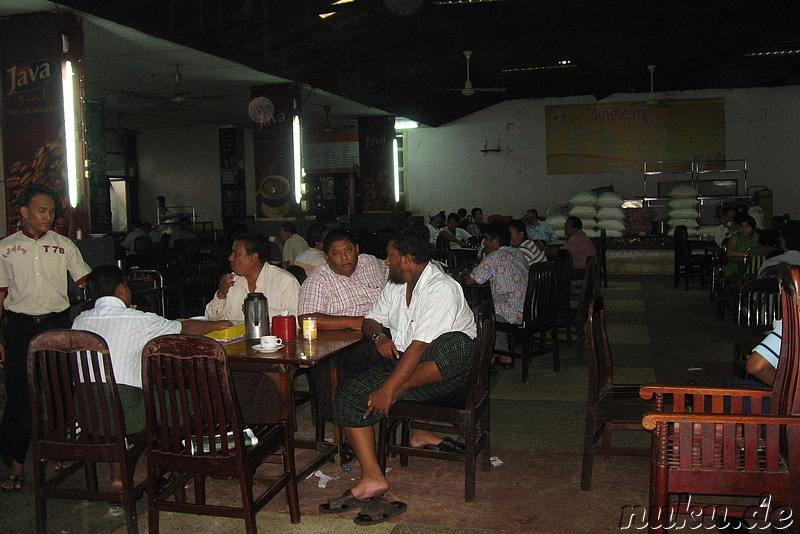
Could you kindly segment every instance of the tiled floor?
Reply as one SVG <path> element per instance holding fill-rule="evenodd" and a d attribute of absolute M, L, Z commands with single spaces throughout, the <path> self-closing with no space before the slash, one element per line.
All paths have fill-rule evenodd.
<path fill-rule="evenodd" d="M 618 532 L 624 505 L 647 505 L 648 463 L 646 458 L 604 457 L 596 458 L 592 492 L 581 492 L 578 487 L 586 392 L 586 366 L 576 363 L 575 345 L 563 347 L 561 373 L 554 373 L 549 355 L 535 359 L 530 382 L 522 384 L 519 368 L 500 372 L 492 387 L 492 451 L 502 464 L 478 475 L 478 495 L 475 503 L 463 502 L 463 470 L 460 464 L 412 458 L 407 469 L 402 467 L 390 460 L 391 497 L 409 503 L 408 511 L 391 522 L 369 528 L 369 532 L 398 534 L 431 533 L 512 532 L 586 534 Z M 729 375 L 733 349 L 729 325 L 716 323 L 706 289 L 674 290 L 670 276 L 613 276 L 604 294 L 618 382 L 662 382 L 722 384 Z M 293 533 L 356 532 L 364 530 L 352 522 L 353 513 L 323 517 L 317 510 L 318 504 L 345 491 L 359 471 L 355 461 L 349 474 L 328 464 L 322 471 L 335 479 L 325 488 L 318 487 L 318 477 L 300 482 L 302 524 L 290 525 L 283 496 L 277 496 L 259 516 L 259 532 Z M 102 503 L 51 501 L 48 514 L 51 533 L 125 533 L 124 519 L 118 508 Z M 33 532 L 33 493 L 29 488 L 17 494 L 0 494 L 0 532 Z M 240 520 L 162 514 L 162 533 L 211 532 L 218 534 L 244 532 Z M 211 493 L 235 496 L 235 487 L 215 481 Z M 624 440 L 646 445 L 650 437 L 644 431 L 623 436 Z M 139 501 L 140 532 L 147 532 L 146 501 Z M 303 411 L 298 418 L 305 421 L 309 414 Z"/>

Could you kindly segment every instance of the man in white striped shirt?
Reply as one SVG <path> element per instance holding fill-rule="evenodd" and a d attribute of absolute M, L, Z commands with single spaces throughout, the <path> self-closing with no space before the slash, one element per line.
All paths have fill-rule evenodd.
<path fill-rule="evenodd" d="M 542 262 L 547 260 L 545 252 L 540 248 L 537 245 L 534 241 L 527 238 L 527 233 L 525 224 L 522 220 L 514 219 L 509 222 L 509 230 L 511 237 L 511 245 L 519 250 L 525 257 L 528 262 L 529 267 L 535 263 Z"/>

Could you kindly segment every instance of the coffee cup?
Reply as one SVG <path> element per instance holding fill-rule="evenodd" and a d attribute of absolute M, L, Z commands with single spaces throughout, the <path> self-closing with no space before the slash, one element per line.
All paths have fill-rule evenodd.
<path fill-rule="evenodd" d="M 262 347 L 268 349 L 275 348 L 282 343 L 283 340 L 273 335 L 266 336 L 262 336 L 260 339 L 260 343 Z"/>

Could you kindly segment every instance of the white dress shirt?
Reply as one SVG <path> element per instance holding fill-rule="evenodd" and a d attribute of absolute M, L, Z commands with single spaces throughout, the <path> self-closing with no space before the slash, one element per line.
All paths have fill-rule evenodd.
<path fill-rule="evenodd" d="M 268 298 L 268 309 L 269 321 L 275 315 L 279 315 L 285 310 L 291 315 L 297 315 L 300 287 L 295 277 L 287 271 L 265 262 L 257 279 L 255 291 L 262 293 Z M 243 304 L 249 290 L 247 281 L 245 277 L 237 276 L 233 286 L 229 289 L 225 299 L 219 299 L 215 293 L 212 301 L 207 304 L 205 311 L 205 316 L 212 320 L 244 321 Z"/>

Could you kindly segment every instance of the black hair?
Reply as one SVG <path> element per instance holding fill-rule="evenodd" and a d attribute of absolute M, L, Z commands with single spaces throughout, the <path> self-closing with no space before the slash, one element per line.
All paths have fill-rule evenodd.
<path fill-rule="evenodd" d="M 513 227 L 518 231 L 526 235 L 527 239 L 527 230 L 526 225 L 523 220 L 517 219 L 513 219 L 507 223 L 509 228 Z"/>
<path fill-rule="evenodd" d="M 495 219 L 487 225 L 484 232 L 491 239 L 498 238 L 500 246 L 510 246 L 510 233 L 508 229 L 508 224 L 503 219 Z"/>
<path fill-rule="evenodd" d="M 34 196 L 41 194 L 44 194 L 49 196 L 57 206 L 58 200 L 55 192 L 48 188 L 38 184 L 30 184 L 21 191 L 17 197 L 19 206 L 22 207 L 29 207 Z"/>
<path fill-rule="evenodd" d="M 96 266 L 86 277 L 86 288 L 90 298 L 95 299 L 106 296 L 114 296 L 119 285 L 126 284 L 126 277 L 122 270 L 117 266 L 112 264 Z"/>
<path fill-rule="evenodd" d="M 467 212 L 465 208 L 459 208 L 457 211 L 457 215 L 461 218 L 463 219 L 467 214 Z"/>
<path fill-rule="evenodd" d="M 578 217 L 574 216 L 571 216 L 566 219 L 565 224 L 569 223 L 571 227 L 576 229 L 577 230 L 581 230 L 583 226 L 582 220 Z"/>
<path fill-rule="evenodd" d="M 401 231 L 390 243 L 395 247 L 401 256 L 410 255 L 416 264 L 424 264 L 430 261 L 430 246 L 428 241 L 420 231 L 410 228 Z"/>
<path fill-rule="evenodd" d="M 539 215 L 537 210 L 535 209 L 528 209 L 526 213 L 532 213 L 538 220 Z"/>
<path fill-rule="evenodd" d="M 323 251 L 327 254 L 333 244 L 339 241 L 347 241 L 354 245 L 357 245 L 356 241 L 352 234 L 348 231 L 343 229 L 334 229 L 328 232 L 323 241 Z"/>
<path fill-rule="evenodd" d="M 478 207 L 473 207 L 471 211 L 471 214 L 474 218 L 475 213 L 479 211 L 482 212 L 484 211 L 482 209 Z"/>
<path fill-rule="evenodd" d="M 295 224 L 291 222 L 284 222 L 280 224 L 280 229 L 290 233 L 295 234 L 297 233 L 297 228 Z"/>
<path fill-rule="evenodd" d="M 734 217 L 734 222 L 738 225 L 743 222 L 747 222 L 754 230 L 756 228 L 756 224 L 755 219 L 751 216 L 745 213 L 739 213 Z"/>
<path fill-rule="evenodd" d="M 784 239 L 787 250 L 796 250 L 800 251 L 800 221 L 796 220 L 790 220 L 783 225 L 780 230 L 780 236 Z"/>
<path fill-rule="evenodd" d="M 166 201 L 165 197 L 163 196 L 157 196 L 157 201 L 161 203 L 165 203 Z"/>
<path fill-rule="evenodd" d="M 307 234 L 307 240 L 309 247 L 313 248 L 317 242 L 323 242 L 324 238 L 328 231 L 328 228 L 326 224 L 318 222 L 309 226 Z"/>
<path fill-rule="evenodd" d="M 253 231 L 255 232 L 246 232 L 235 237 L 235 241 L 239 241 L 243 242 L 247 254 L 250 255 L 256 253 L 262 263 L 266 263 L 269 259 L 270 253 L 270 243 L 267 237 L 261 232 Z"/>
<path fill-rule="evenodd" d="M 450 213 L 447 217 L 446 221 L 449 222 L 450 220 L 454 220 L 457 222 L 461 221 L 460 220 L 460 218 L 457 213 Z"/>

